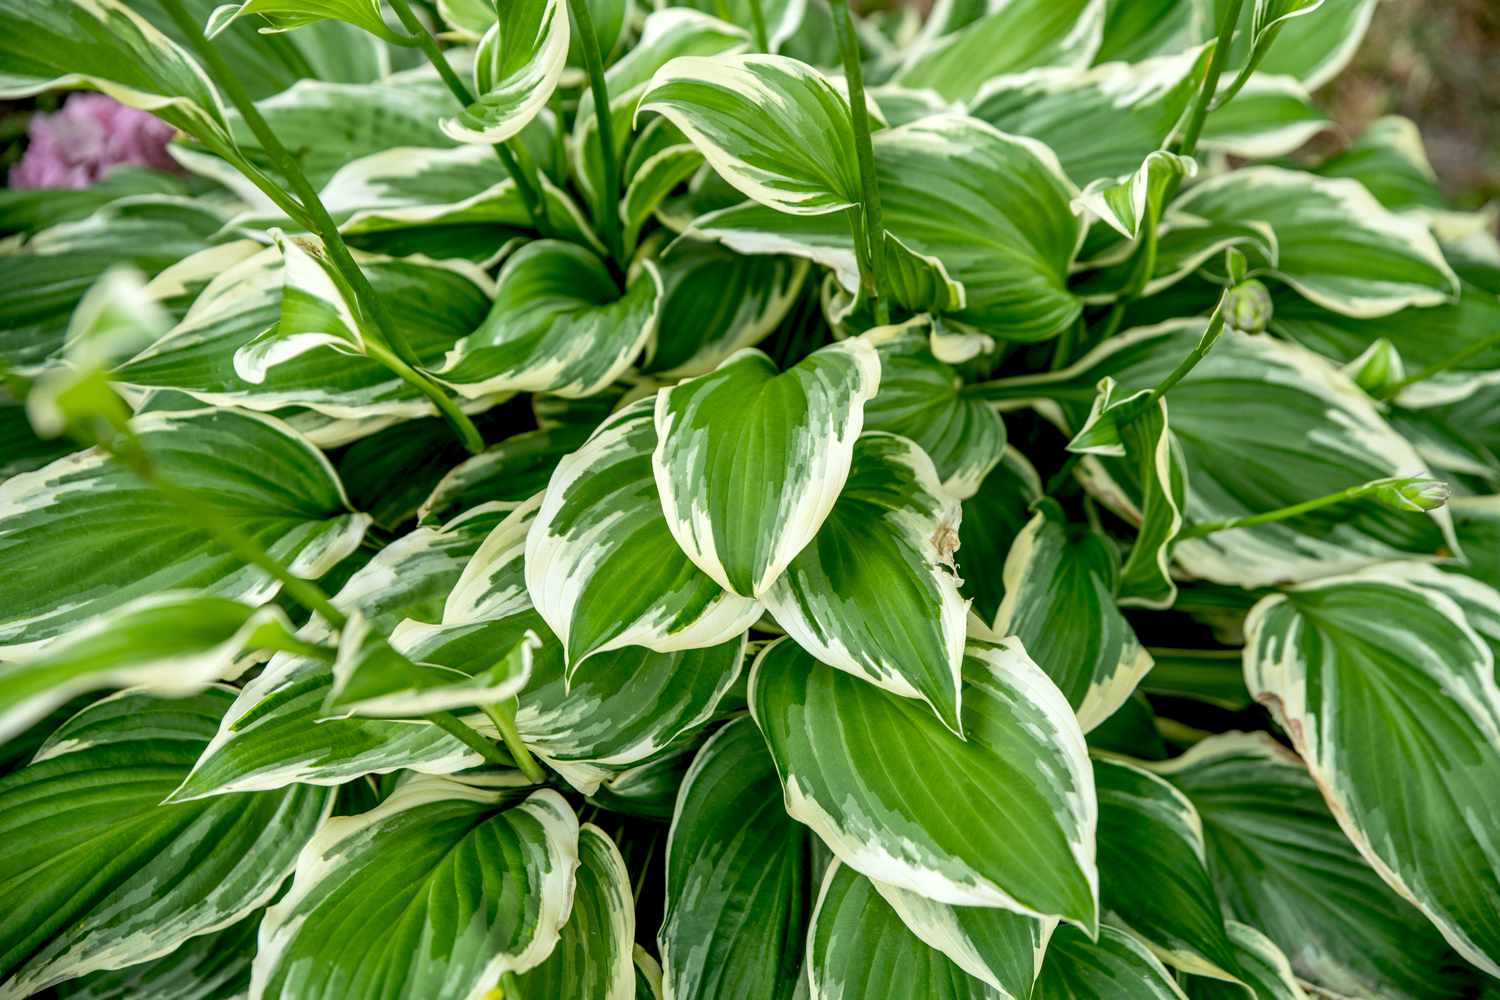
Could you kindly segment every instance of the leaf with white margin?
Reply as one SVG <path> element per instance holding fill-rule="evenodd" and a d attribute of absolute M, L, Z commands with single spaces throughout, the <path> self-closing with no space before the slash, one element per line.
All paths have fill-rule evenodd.
<path fill-rule="evenodd" d="M 1101 904 L 1109 915 L 1146 943 L 1163 961 L 1187 973 L 1238 982 L 1239 971 L 1214 886 L 1207 871 L 1202 824 L 1190 800 L 1168 782 L 1122 757 L 1095 757 L 1094 777 L 1099 806 L 1098 842 Z"/>
<path fill-rule="evenodd" d="M 881 360 L 880 390 L 865 406 L 865 430 L 897 433 L 917 443 L 933 461 L 945 490 L 961 500 L 972 496 L 1005 454 L 1007 437 L 1003 420 L 991 405 L 962 395 L 962 378 L 954 368 L 931 355 L 929 339 L 919 327 L 871 334 Z"/>
<path fill-rule="evenodd" d="M 0 742 L 8 740 L 81 693 L 112 687 L 140 687 L 167 698 L 191 695 L 219 680 L 233 678 L 243 666 L 242 658 L 251 651 L 281 648 L 292 642 L 292 627 L 282 611 L 272 605 L 259 608 L 227 599 L 180 592 L 146 596 L 121 607 L 45 645 L 40 652 L 0 665 Z"/>
<path fill-rule="evenodd" d="M 247 995 L 261 912 L 254 912 L 238 923 L 222 930 L 193 937 L 165 956 L 117 970 L 101 970 L 77 979 L 67 980 L 56 987 L 57 995 L 65 1000 L 130 1000 L 148 996 L 155 1000 L 216 1000 Z"/>
<path fill-rule="evenodd" d="M 542 641 L 535 632 L 527 630 L 504 636 L 487 636 L 492 642 L 484 667 L 472 673 L 455 669 L 443 663 L 415 662 L 400 652 L 402 634 L 399 628 L 389 638 L 373 631 L 364 616 L 356 613 L 341 631 L 337 656 L 333 665 L 333 685 L 323 707 L 337 718 L 353 715 L 374 718 L 420 718 L 426 715 L 504 702 L 518 694 L 530 678 L 532 658 Z"/>
<path fill-rule="evenodd" d="M 815 215 L 844 211 L 861 203 L 852 119 L 847 98 L 837 86 L 811 66 L 786 57 L 757 54 L 723 55 L 712 57 L 678 57 L 658 70 L 641 96 L 635 116 L 650 111 L 664 115 L 687 136 L 721 177 L 750 199 L 783 213 Z M 771 114 L 779 124 L 774 130 L 764 126 Z"/>
<path fill-rule="evenodd" d="M 589 433 L 589 427 L 575 425 L 521 432 L 492 445 L 482 452 L 453 467 L 437 484 L 418 510 L 418 520 L 445 519 L 457 512 L 488 502 L 517 506 L 544 490 L 558 462 L 583 444 Z"/>
<path fill-rule="evenodd" d="M 951 100 L 969 100 L 990 78 L 1044 66 L 1087 67 L 1101 44 L 1106 4 L 1103 0 L 1011 0 L 992 5 L 984 15 L 954 33 L 927 44 L 914 47 L 892 81 L 910 88 L 931 89 Z"/>
<path fill-rule="evenodd" d="M 960 596 L 950 557 L 957 542 L 959 501 L 943 490 L 930 459 L 909 439 L 881 432 L 867 432 L 856 441 L 848 479 L 815 537 L 792 561 L 764 596 L 766 607 L 781 628 L 816 659 L 900 696 L 925 702 L 950 730 L 960 733 L 960 678 L 968 605 Z"/>
<path fill-rule="evenodd" d="M 316 348 L 327 347 L 345 354 L 363 354 L 365 350 L 364 321 L 354 294 L 320 242 L 311 236 L 289 237 L 277 229 L 271 233 L 282 256 L 283 284 L 278 324 L 238 349 L 234 356 L 235 373 L 246 381 L 257 385 L 265 381 L 267 370 Z"/>
<path fill-rule="evenodd" d="M 1308 89 L 1291 76 L 1270 76 L 1260 73 L 1252 77 L 1228 104 L 1208 115 L 1200 142 L 1200 149 L 1226 153 L 1248 159 L 1272 159 L 1289 154 L 1332 125 L 1325 113 L 1316 105 Z"/>
<path fill-rule="evenodd" d="M 289 31 L 328 20 L 338 20 L 355 26 L 387 42 L 395 44 L 409 44 L 405 37 L 389 28 L 384 20 L 380 0 L 318 0 L 314 4 L 303 0 L 244 0 L 238 3 L 229 3 L 214 9 L 204 28 L 204 35 L 212 40 L 242 16 L 253 14 L 264 18 L 270 25 L 259 30 L 263 34 Z"/>
<path fill-rule="evenodd" d="M 549 997 L 581 996 L 596 1000 L 632 1000 L 635 996 L 635 965 L 633 959 L 636 917 L 630 874 L 618 848 L 608 835 L 591 823 L 580 827 L 578 843 L 579 858 L 569 916 L 556 946 L 541 964 L 517 977 L 520 996 Z"/>
<path fill-rule="evenodd" d="M 54 90 L 94 88 L 129 106 L 143 109 L 225 153 L 233 150 L 223 106 L 212 82 L 188 53 L 119 0 L 0 0 L 0 98 L 15 100 Z"/>
<path fill-rule="evenodd" d="M 1391 214 L 1358 182 L 1346 179 L 1329 179 L 1277 167 L 1261 166 L 1226 173 L 1193 186 L 1174 204 L 1174 209 L 1212 221 L 1255 219 L 1270 224 L 1281 242 L 1279 259 L 1267 273 L 1285 282 L 1314 303 L 1349 316 L 1367 318 L 1387 315 L 1406 307 L 1442 305 L 1458 297 L 1460 284 L 1425 223 Z"/>
<path fill-rule="evenodd" d="M 852 339 L 822 348 L 781 374 L 766 355 L 752 348 L 735 353 L 714 371 L 658 393 L 655 399 L 655 446 L 651 464 L 668 528 L 689 560 L 721 586 L 745 597 L 758 598 L 765 594 L 796 555 L 813 539 L 831 510 L 847 478 L 866 403 L 877 394 L 881 367 L 876 349 L 864 339 Z"/>
<path fill-rule="evenodd" d="M 788 813 L 809 825 L 842 861 L 869 877 L 944 903 L 1002 908 L 1039 917 L 1055 916 L 1094 930 L 1098 919 L 1094 838 L 1097 810 L 1083 736 L 1063 696 L 1013 639 L 997 644 L 971 641 L 964 661 L 964 740 L 956 736 L 919 703 L 890 694 L 844 672 L 817 663 L 790 640 L 781 640 L 760 653 L 749 683 L 750 709 L 766 740 L 783 782 Z"/>
<path fill-rule="evenodd" d="M 458 115 L 440 122 L 447 136 L 460 142 L 490 145 L 505 142 L 517 134 L 545 107 L 561 77 L 567 60 L 570 38 L 570 19 L 562 0 L 513 0 L 496 6 L 500 16 L 487 30 L 475 54 L 474 71 L 477 100 Z"/>
<path fill-rule="evenodd" d="M 1111 926 L 1101 927 L 1097 941 L 1091 941 L 1077 928 L 1062 926 L 1051 938 L 1041 972 L 1031 994 L 1032 1000 L 1187 1000 L 1172 975 L 1144 944 L 1128 933 Z"/>
<path fill-rule="evenodd" d="M 283 281 L 281 254 L 271 247 L 229 268 L 209 285 L 182 321 L 171 332 L 112 374 L 113 380 L 138 389 L 177 389 L 215 406 L 271 411 L 300 406 L 343 421 L 435 415 L 431 402 L 381 363 L 331 350 L 313 350 L 270 369 L 261 385 L 248 384 L 235 372 L 235 353 L 279 321 Z M 481 270 L 465 263 L 383 257 L 356 252 L 355 257 L 382 301 L 393 325 L 402 330 L 419 360 L 431 366 L 482 321 L 490 305 L 491 281 Z"/>
<path fill-rule="evenodd" d="M 1273 510 L 1381 478 L 1427 474 L 1425 464 L 1412 446 L 1394 432 L 1363 392 L 1331 364 L 1303 348 L 1272 338 L 1225 330 L 1208 355 L 1165 397 L 1171 417 L 1170 438 L 1189 477 L 1183 514 L 1187 526 Z M 1374 502 L 1357 502 L 1313 514 L 1177 542 L 1171 556 L 1191 576 L 1248 588 L 1314 578 L 1392 559 L 1429 557 L 1458 550 L 1448 511 L 1440 508 L 1425 516 L 1389 511 Z M 1205 331 L 1205 319 L 1173 321 L 1120 334 L 1064 372 L 1015 378 L 971 388 L 984 398 L 1041 401 L 1040 412 L 1070 433 L 1085 421 L 1100 378 L 1117 378 L 1122 395 L 1154 388 L 1191 352 Z M 1120 460 L 1091 456 L 1084 458 L 1085 483 L 1099 500 L 1134 522 L 1140 519 L 1139 471 Z"/>
<path fill-rule="evenodd" d="M 629 163 L 626 167 L 627 175 L 625 195 L 618 209 L 624 228 L 624 245 L 627 254 L 635 252 L 642 229 L 652 218 L 664 199 L 703 167 L 703 156 L 690 143 L 678 142 L 652 152 L 632 170 Z M 631 153 L 633 160 L 652 138 L 668 132 L 676 133 L 675 126 L 660 117 L 647 124 Z M 680 134 L 671 136 L 675 140 Z"/>
<path fill-rule="evenodd" d="M 1128 239 L 1133 240 L 1140 238 L 1143 227 L 1152 226 L 1160 219 L 1168 194 L 1196 174 L 1197 166 L 1194 160 L 1159 150 L 1149 154 L 1135 173 L 1127 176 L 1093 181 L 1082 191 L 1076 203 Z"/>
<path fill-rule="evenodd" d="M 1246 31 L 1236 39 L 1243 46 L 1248 45 L 1248 51 L 1234 80 L 1221 88 L 1215 96 L 1216 102 L 1224 102 L 1239 90 L 1263 62 L 1277 36 L 1294 20 L 1315 13 L 1323 4 L 1325 0 L 1255 0 L 1250 11 L 1250 22 Z"/>
<path fill-rule="evenodd" d="M 760 616 L 757 602 L 727 592 L 690 562 L 674 542 L 653 478 L 651 457 L 658 444 L 653 414 L 657 400 L 646 398 L 619 411 L 603 422 L 583 447 L 559 463 L 526 540 L 525 581 L 532 602 L 562 642 L 572 665 L 599 651 L 639 644 L 663 652 L 718 644 L 745 631 Z"/>
<path fill-rule="evenodd" d="M 951 277 L 942 261 L 934 256 L 918 252 L 887 231 L 884 235 L 886 280 L 892 300 L 909 311 L 937 313 L 959 311 L 965 308 L 967 301 L 967 289 Z"/>
<path fill-rule="evenodd" d="M 665 914 L 658 937 L 669 997 L 756 997 L 765 1000 L 792 1000 L 802 968 L 805 933 L 813 899 L 816 875 L 811 858 L 812 833 L 782 810 L 779 780 L 761 737 L 752 720 L 742 717 L 724 726 L 700 748 L 679 789 L 666 851 Z"/>
<path fill-rule="evenodd" d="M 1203 977 L 1190 978 L 1186 985 L 1189 1000 L 1243 1000 L 1246 988 L 1250 989 L 1258 1000 L 1310 1000 L 1299 984 L 1286 956 L 1277 945 L 1254 927 L 1231 920 L 1225 920 L 1228 937 L 1235 950 L 1236 962 L 1243 982 L 1237 983 Z"/>
<path fill-rule="evenodd" d="M 1204 20 L 1206 13 L 1198 3 L 1183 4 L 1175 0 L 1134 0 L 1130 2 L 1108 3 L 1103 40 L 1095 61 L 1101 64 L 1113 61 L 1138 62 L 1166 53 L 1180 52 L 1198 42 L 1207 32 Z"/>
<path fill-rule="evenodd" d="M 1132 64 L 1109 63 L 1088 69 L 1047 68 L 990 79 L 968 104 L 968 113 L 1007 133 L 1036 138 L 1054 151 L 1067 174 L 1081 186 L 1128 173 L 1170 139 L 1194 98 L 1212 52 L 1212 45 Z"/>
<path fill-rule="evenodd" d="M 762 16 L 765 22 L 769 52 L 780 52 L 785 43 L 797 37 L 800 29 L 806 31 L 805 19 L 810 0 L 764 0 Z M 749 34 L 753 28 L 755 15 L 750 0 L 729 0 L 722 4 L 715 0 L 686 0 L 685 5 L 719 17 L 723 17 Z"/>
<path fill-rule="evenodd" d="M 1118 593 L 1122 605 L 1161 609 L 1172 606 L 1178 592 L 1170 570 L 1172 548 L 1182 528 L 1188 488 L 1188 465 L 1170 425 L 1168 405 L 1164 397 L 1119 431 L 1126 460 L 1133 463 L 1142 498 L 1134 510 L 1138 533 L 1121 569 Z"/>
<path fill-rule="evenodd" d="M 1342 150 L 1319 163 L 1314 172 L 1322 176 L 1352 178 L 1362 183 L 1381 204 L 1393 211 L 1424 209 L 1441 210 L 1445 207 L 1444 199 L 1417 125 L 1407 118 L 1390 114 L 1369 124 L 1354 141 Z"/>
<path fill-rule="evenodd" d="M 923 997 L 932 1000 L 1009 1000 L 1028 993 L 998 990 L 966 972 L 945 955 L 911 933 L 869 880 L 837 861 L 828 870 L 822 883 L 807 940 L 807 972 L 810 1000 L 857 1000 L 877 996 Z"/>
<path fill-rule="evenodd" d="M 0 586 L 0 644 L 12 650 L 53 638 L 94 617 L 164 589 L 192 589 L 253 604 L 267 602 L 281 586 L 261 569 L 249 566 L 187 520 L 178 508 L 104 453 L 96 449 L 76 453 L 0 484 L 0 559 L 8 569 Z M 327 458 L 274 418 L 225 409 L 144 413 L 130 422 L 143 448 L 161 474 L 181 488 L 210 497 L 223 516 L 256 536 L 258 542 L 297 576 L 320 576 L 357 547 L 370 518 L 354 513 Z"/>
<path fill-rule="evenodd" d="M 635 1000 L 663 1000 L 662 968 L 655 958 L 640 945 L 636 944 L 633 950 L 635 993 Z"/>
<path fill-rule="evenodd" d="M 1388 884 L 1422 911 L 1460 954 L 1490 975 L 1500 975 L 1500 806 L 1492 793 L 1494 775 L 1500 772 L 1500 692 L 1495 683 L 1495 655 L 1452 596 L 1420 578 L 1378 569 L 1303 585 L 1258 602 L 1246 622 L 1246 684 L 1285 728 L 1347 836 Z M 1406 744 L 1402 734 L 1421 734 L 1420 746 Z M 1401 781 L 1391 781 L 1395 759 L 1400 760 Z"/>
<path fill-rule="evenodd" d="M 1005 586 L 1001 568 L 1013 543 L 1031 519 L 1031 504 L 1043 495 L 1043 487 L 1037 472 L 1028 460 L 1012 446 L 1007 446 L 999 462 L 980 484 L 975 494 L 963 501 L 959 532 L 960 544 L 954 556 L 962 580 L 961 594 L 972 599 L 974 612 L 985 623 L 993 622 L 1003 598 Z"/>
<path fill-rule="evenodd" d="M 1358 50 L 1377 7 L 1377 0 L 1326 0 L 1321 5 L 1299 17 L 1269 50 L 1261 63 L 1258 76 L 1273 74 L 1289 75 L 1300 79 L 1309 91 L 1316 90 L 1337 77 Z M 1244 11 L 1241 24 L 1253 23 L 1260 7 L 1264 6 L 1273 12 L 1302 4 L 1307 0 L 1271 0 Z"/>
<path fill-rule="evenodd" d="M 629 279 L 623 293 L 601 259 L 585 247 L 553 240 L 538 240 L 515 252 L 502 267 L 492 310 L 480 328 L 456 344 L 433 375 L 470 400 L 503 391 L 548 392 L 566 397 L 590 396 L 611 384 L 634 362 L 655 331 L 662 295 L 661 276 L 654 261 L 641 262 Z"/>
<path fill-rule="evenodd" d="M 695 376 L 712 370 L 737 351 L 755 345 L 778 327 L 798 300 L 809 270 L 807 262 L 798 258 L 740 255 L 711 242 L 679 241 L 659 260 L 664 289 L 659 321 L 641 368 L 663 379 Z"/>
<path fill-rule="evenodd" d="M 949 279 L 964 286 L 964 309 L 945 315 L 945 322 L 1005 340 L 1042 340 L 1057 334 L 1077 320 L 1083 306 L 1068 288 L 1068 274 L 1086 230 L 1069 205 L 1078 192 L 1064 174 L 1050 150 L 1034 140 L 1007 135 L 982 122 L 959 115 L 941 115 L 877 133 L 872 137 L 886 230 L 912 251 L 941 261 Z M 717 240 L 741 253 L 796 254 L 833 269 L 846 291 L 858 288 L 858 273 L 849 228 L 842 218 L 785 216 L 756 205 L 741 205 L 708 214 L 693 223 L 692 234 Z"/>
<path fill-rule="evenodd" d="M 234 694 L 217 686 L 177 702 L 126 691 L 93 704 L 57 729 L 29 765 L 0 779 L 0 888 L 9 902 L 0 913 L 0 989 L 6 996 L 25 997 L 54 983 L 98 970 L 121 968 L 165 955 L 191 937 L 229 926 L 272 899 L 298 853 L 327 815 L 334 797 L 326 789 L 298 788 L 177 805 L 159 804 L 200 753 Z"/>
<path fill-rule="evenodd" d="M 1027 997 L 1040 970 L 1047 943 L 1057 923 L 1053 919 L 1039 920 L 999 908 L 954 906 L 937 902 L 903 889 L 871 881 L 874 888 L 912 934 L 929 947 L 935 949 L 967 973 L 999 991 L 1001 997 L 1016 998 Z"/>
<path fill-rule="evenodd" d="M 251 995 L 266 1000 L 293 996 L 307 1000 L 342 998 L 352 995 L 453 997 L 479 1000 L 505 972 L 524 972 L 540 964 L 555 947 L 568 916 L 579 852 L 579 826 L 573 811 L 555 790 L 539 790 L 517 805 L 515 790 L 491 791 L 425 775 L 408 781 L 376 809 L 360 815 L 330 819 L 302 851 L 289 893 L 267 911 L 253 968 Z"/>
<path fill-rule="evenodd" d="M 1067 697 L 1085 733 L 1109 717 L 1128 697 L 1154 662 L 1114 603 L 1120 563 L 1111 542 L 1100 534 L 1071 527 L 1058 504 L 1046 499 L 1014 542 L 1004 564 L 1004 597 L 991 628 L 997 635 L 1016 636 Z"/>
<path fill-rule="evenodd" d="M 1336 995 L 1387 996 L 1401 1000 L 1457 999 L 1467 993 L 1473 973 L 1420 912 L 1396 895 L 1364 860 L 1341 830 L 1302 761 L 1267 734 L 1231 732 L 1210 737 L 1172 761 L 1148 765 L 1190 797 L 1203 823 L 1209 867 L 1228 916 L 1232 939 L 1237 920 L 1256 926 L 1284 950 L 1298 976 Z"/>
<path fill-rule="evenodd" d="M 328 662 L 300 656 L 278 655 L 243 689 L 212 740 L 171 799 L 181 801 L 233 792 L 277 788 L 293 783 L 335 785 L 362 776 L 406 769 L 447 774 L 483 763 L 479 756 L 434 726 L 357 718 L 324 720 L 323 703 L 334 682 Z M 444 603 L 470 557 L 502 518 L 505 511 L 481 507 L 440 528 L 422 527 L 394 541 L 354 574 L 332 600 L 347 613 L 358 612 L 381 628 L 392 628 L 404 619 L 439 621 Z"/>

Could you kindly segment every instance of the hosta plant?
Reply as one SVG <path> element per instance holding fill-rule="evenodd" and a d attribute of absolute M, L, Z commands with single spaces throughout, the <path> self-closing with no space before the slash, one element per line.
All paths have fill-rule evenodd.
<path fill-rule="evenodd" d="M 1309 96 L 1352 56 L 1375 0 L 953 0 L 856 16 L 843 0 L 436 0 L 0 0 L 0 96 L 55 108 L 54 91 L 91 90 L 167 124 L 171 169 L 127 166 L 84 188 L 0 192 L 0 941 L 0 996 L 374 1000 L 813 1000 L 1468 998 L 1496 995 L 1500 947 L 1500 253 L 1489 217 L 1445 205 L 1412 124 L 1395 117 L 1305 152 L 1327 123 Z"/>

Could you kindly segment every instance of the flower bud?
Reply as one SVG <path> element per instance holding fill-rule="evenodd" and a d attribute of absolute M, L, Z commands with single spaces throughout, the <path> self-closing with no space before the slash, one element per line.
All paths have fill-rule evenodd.
<path fill-rule="evenodd" d="M 1227 325 L 1242 332 L 1256 334 L 1264 332 L 1269 325 L 1273 314 L 1273 302 L 1269 291 L 1263 283 L 1254 278 L 1241 282 L 1230 289 L 1225 306 L 1225 314 Z"/>
<path fill-rule="evenodd" d="M 1377 485 L 1373 493 L 1374 499 L 1390 509 L 1402 512 L 1426 512 L 1442 507 L 1449 499 L 1450 491 L 1446 483 L 1427 476 L 1413 476 L 1387 480 Z"/>
<path fill-rule="evenodd" d="M 1406 378 L 1403 360 L 1393 344 L 1385 338 L 1378 338 L 1360 356 L 1344 366 L 1344 371 L 1368 394 L 1375 398 L 1384 398 Z"/>

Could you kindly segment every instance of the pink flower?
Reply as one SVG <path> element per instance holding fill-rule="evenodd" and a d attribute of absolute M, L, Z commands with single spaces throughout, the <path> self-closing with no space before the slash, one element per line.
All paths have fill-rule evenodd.
<path fill-rule="evenodd" d="M 14 188 L 81 188 L 90 185 L 120 163 L 170 170 L 177 169 L 165 149 L 175 130 L 145 111 L 127 107 L 104 95 L 83 92 L 71 96 L 56 114 L 34 116 L 29 127 L 29 145 L 20 163 L 11 170 L 8 184 Z"/>

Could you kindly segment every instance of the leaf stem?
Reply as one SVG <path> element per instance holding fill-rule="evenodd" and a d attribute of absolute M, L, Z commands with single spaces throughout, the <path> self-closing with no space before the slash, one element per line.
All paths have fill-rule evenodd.
<path fill-rule="evenodd" d="M 1182 360 L 1166 378 L 1155 387 L 1139 407 L 1140 412 L 1146 412 L 1195 368 L 1207 355 L 1222 334 L 1225 324 L 1224 303 L 1228 293 L 1221 295 L 1220 304 L 1211 316 L 1204 333 L 1197 344 L 1187 357 Z"/>
<path fill-rule="evenodd" d="M 476 99 L 444 57 L 435 39 L 426 26 L 414 13 L 407 0 L 387 0 L 396 15 L 462 108 L 467 109 Z M 492 148 L 516 186 L 533 224 L 540 230 L 545 227 L 545 205 L 506 143 L 495 143 Z"/>
<path fill-rule="evenodd" d="M 885 277 L 885 235 L 882 206 L 874 159 L 868 110 L 863 83 L 859 44 L 847 0 L 829 0 L 839 40 L 847 84 L 858 166 L 860 176 L 865 223 L 863 227 L 870 263 L 876 320 L 881 326 L 889 323 L 889 308 Z"/>
<path fill-rule="evenodd" d="M 1500 345 L 1500 334 L 1495 334 L 1471 345 L 1438 362 L 1427 366 L 1393 384 L 1382 391 L 1379 398 L 1384 401 L 1394 400 L 1404 389 L 1433 377 L 1489 350 Z"/>
<path fill-rule="evenodd" d="M 420 362 L 386 313 L 379 297 L 354 259 L 339 230 L 295 158 L 277 138 L 230 66 L 183 7 L 182 0 L 162 0 L 162 7 L 183 32 L 194 50 L 207 66 L 216 84 L 222 88 L 289 185 L 326 250 L 330 262 L 348 284 L 361 308 L 391 352 L 404 363 L 405 369 L 393 371 L 431 399 L 430 389 L 411 377 Z M 476 453 L 483 449 L 482 439 L 467 417 L 454 405 L 439 407 L 468 449 Z"/>
<path fill-rule="evenodd" d="M 546 782 L 546 775 L 526 746 L 517 729 L 515 721 L 516 701 L 513 697 L 503 702 L 482 706 L 483 710 L 495 725 L 516 764 L 529 780 L 537 784 Z"/>
<path fill-rule="evenodd" d="M 508 768 L 513 766 L 514 762 L 491 741 L 482 736 L 450 712 L 436 712 L 425 716 L 426 720 L 437 726 L 479 754 L 489 763 Z"/>
<path fill-rule="evenodd" d="M 749 0 L 749 4 L 754 42 L 757 50 L 764 53 L 768 53 L 770 49 L 763 6 L 763 0 Z"/>
<path fill-rule="evenodd" d="M 472 454 L 479 454 L 485 450 L 485 444 L 481 434 L 456 401 L 438 384 L 423 372 L 410 366 L 379 343 L 367 344 L 366 353 L 387 367 L 429 399 L 447 421 L 465 448 Z"/>
<path fill-rule="evenodd" d="M 1277 522 L 1336 505 L 1366 497 L 1387 484 L 1388 480 L 1379 480 L 1347 488 L 1338 492 L 1267 512 L 1199 524 L 1181 531 L 1177 537 L 1177 541 L 1200 538 L 1223 531 Z"/>
<path fill-rule="evenodd" d="M 1243 0 L 1229 0 L 1220 23 L 1215 50 L 1211 57 L 1204 81 L 1193 106 L 1183 134 L 1180 150 L 1182 156 L 1193 156 L 1195 151 L 1221 76 L 1229 57 L 1232 39 L 1240 17 Z"/>
<path fill-rule="evenodd" d="M 568 7 L 574 23 L 575 38 L 584 61 L 594 102 L 604 176 L 604 190 L 597 192 L 603 218 L 594 220 L 600 225 L 605 243 L 616 260 L 623 264 L 623 233 L 618 207 L 621 190 L 620 172 L 604 65 L 588 0 L 568 0 Z"/>

